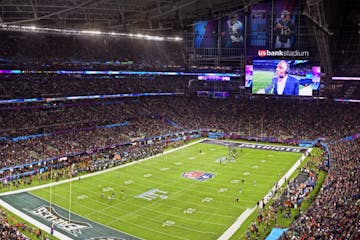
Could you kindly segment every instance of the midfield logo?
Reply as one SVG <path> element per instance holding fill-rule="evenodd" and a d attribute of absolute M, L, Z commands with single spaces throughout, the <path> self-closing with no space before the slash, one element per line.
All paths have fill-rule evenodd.
<path fill-rule="evenodd" d="M 158 189 L 155 188 L 143 193 L 136 196 L 134 197 L 138 198 L 142 198 L 147 200 L 150 201 L 154 199 L 160 198 L 161 199 L 166 199 L 168 198 L 167 193 L 166 191 L 162 191 Z"/>
<path fill-rule="evenodd" d="M 186 172 L 182 174 L 182 177 L 191 179 L 201 181 L 205 181 L 214 177 L 214 174 L 212 173 L 204 172 L 196 170 L 194 171 Z"/>

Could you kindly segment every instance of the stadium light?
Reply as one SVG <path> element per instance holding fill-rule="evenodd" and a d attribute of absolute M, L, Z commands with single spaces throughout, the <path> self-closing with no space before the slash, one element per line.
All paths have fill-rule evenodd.
<path fill-rule="evenodd" d="M 360 80 L 360 77 L 339 77 L 336 76 L 332 77 L 332 80 L 350 80 L 355 81 L 353 80 L 357 81 Z"/>
<path fill-rule="evenodd" d="M 146 35 L 139 33 L 135 34 L 131 33 L 106 32 L 95 30 L 71 30 L 54 28 L 50 28 L 24 25 L 16 25 L 4 24 L 0 24 L 0 30 L 10 31 L 27 32 L 47 33 L 51 33 L 67 35 L 86 35 L 95 36 L 93 35 L 100 36 L 110 36 L 126 38 L 132 38 L 148 40 L 153 41 L 181 41 L 184 39 L 178 36 L 174 37 L 163 36 L 151 35 Z"/>

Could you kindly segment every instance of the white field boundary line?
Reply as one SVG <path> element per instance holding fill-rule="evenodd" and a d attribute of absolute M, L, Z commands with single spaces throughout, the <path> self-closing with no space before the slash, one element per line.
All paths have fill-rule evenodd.
<path fill-rule="evenodd" d="M 220 240 L 226 240 L 230 239 L 233 234 L 238 230 L 245 221 L 257 208 L 257 206 L 252 207 L 254 208 L 247 208 L 231 226 L 217 239 Z M 308 148 L 308 149 L 299 159 L 288 171 L 278 182 L 278 186 L 282 186 L 282 185 L 285 181 L 285 179 L 289 179 L 290 177 L 296 170 L 299 166 L 312 150 L 312 148 Z M 276 189 L 274 185 L 271 190 L 269 192 L 263 199 L 265 204 L 273 197 L 273 193 Z"/>
<path fill-rule="evenodd" d="M 86 178 L 113 171 L 132 165 L 137 164 L 141 162 L 149 160 L 156 157 L 168 154 L 181 149 L 185 148 L 203 141 L 205 139 L 201 139 L 191 143 L 181 146 L 180 147 L 168 150 L 163 153 L 160 153 L 146 158 L 128 163 L 118 166 L 100 171 L 88 174 L 82 175 L 81 178 Z M 46 184 L 28 188 L 1 193 L 0 192 L 0 196 L 10 195 L 25 192 L 27 192 L 40 189 L 58 185 L 78 180 L 78 178 L 77 177 L 69 179 L 63 180 L 62 180 L 58 182 L 54 182 Z"/>
<path fill-rule="evenodd" d="M 173 152 L 193 145 L 203 141 L 203 139 L 198 140 L 180 147 L 168 150 L 163 153 L 160 153 L 150 157 L 115 167 L 81 176 L 81 178 L 85 178 L 94 176 L 108 172 L 112 171 L 128 166 L 154 158 L 160 156 L 168 154 Z M 30 223 L 48 233 L 51 231 L 50 227 L 40 222 L 29 216 L 0 199 L 0 204 L 6 209 Z M 18 190 L 2 193 L 1 192 L 0 196 L 10 195 L 25 192 L 31 191 L 58 185 L 66 183 L 77 180 L 79 178 L 73 178 L 51 183 L 50 183 L 33 187 Z M 65 240 L 73 240 L 73 239 L 55 230 L 54 236 L 60 239 Z"/>

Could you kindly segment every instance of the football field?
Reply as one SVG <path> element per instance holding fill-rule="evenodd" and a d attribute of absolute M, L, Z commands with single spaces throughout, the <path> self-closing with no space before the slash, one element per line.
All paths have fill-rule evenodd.
<path fill-rule="evenodd" d="M 75 215 L 69 217 L 75 220 L 78 215 L 83 219 L 76 222 L 87 220 L 116 231 L 124 233 L 135 239 L 217 239 L 227 230 L 246 209 L 255 207 L 257 202 L 262 200 L 274 185 L 294 164 L 304 154 L 299 152 L 291 152 L 242 148 L 233 148 L 236 153 L 235 159 L 226 159 L 229 155 L 229 147 L 217 142 L 198 143 L 175 151 L 142 161 L 94 176 L 78 179 L 72 182 L 32 191 L 30 194 L 41 199 L 47 205 L 56 206 L 60 209 L 70 210 Z M 84 230 L 70 236 L 74 239 L 91 239 L 80 236 Z M 113 237 L 114 233 L 104 231 L 101 237 Z M 66 211 L 61 214 L 64 219 L 68 217 Z M 127 239 L 126 235 L 117 239 Z M 57 226 L 57 230 L 61 231 L 61 227 Z"/>

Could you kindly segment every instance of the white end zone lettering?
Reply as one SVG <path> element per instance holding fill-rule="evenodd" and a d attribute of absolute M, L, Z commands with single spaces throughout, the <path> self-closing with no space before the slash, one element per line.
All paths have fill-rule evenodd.
<path fill-rule="evenodd" d="M 55 209 L 53 208 L 50 209 L 48 206 L 43 206 L 33 210 L 25 209 L 24 210 L 32 214 L 40 217 L 48 221 L 52 224 L 65 231 L 76 237 L 77 237 L 82 234 L 82 231 L 87 229 L 92 228 L 91 224 L 86 222 L 82 222 L 71 220 L 69 223 L 69 219 L 66 218 L 57 213 Z"/>

